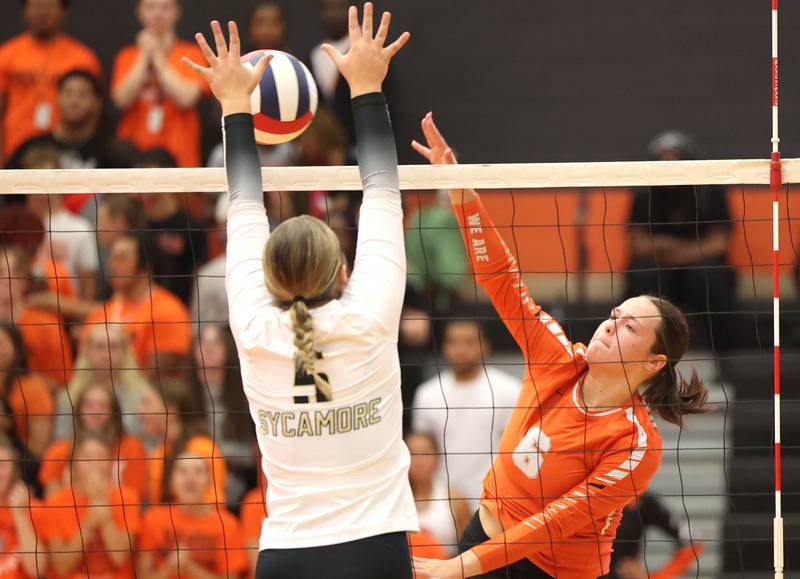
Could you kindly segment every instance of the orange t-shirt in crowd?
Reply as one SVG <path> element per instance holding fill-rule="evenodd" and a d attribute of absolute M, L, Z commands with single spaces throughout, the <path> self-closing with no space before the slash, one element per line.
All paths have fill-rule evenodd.
<path fill-rule="evenodd" d="M 28 366 L 29 370 L 38 372 L 53 380 L 56 385 L 63 386 L 68 382 L 72 374 L 73 362 L 73 352 L 69 337 L 59 318 L 50 312 L 34 308 L 27 307 L 15 321 L 15 325 L 20 332 L 26 349 Z"/>
<path fill-rule="evenodd" d="M 234 577 L 247 570 L 247 563 L 237 519 L 222 506 L 209 508 L 206 514 L 199 516 L 189 515 L 178 505 L 163 505 L 151 507 L 145 516 L 143 522 L 147 532 L 142 535 L 137 547 L 140 553 L 149 551 L 154 554 L 156 570 L 160 569 L 178 548 L 187 550 L 191 559 L 209 572 L 217 576 Z M 178 573 L 171 575 L 171 579 L 178 579 Z"/>
<path fill-rule="evenodd" d="M 130 559 L 120 567 L 115 566 L 105 549 L 102 538 L 98 532 L 93 533 L 91 538 L 83 527 L 83 523 L 89 514 L 88 499 L 74 487 L 67 487 L 50 496 L 46 501 L 47 511 L 45 534 L 49 542 L 56 538 L 67 542 L 79 533 L 83 533 L 84 541 L 83 546 L 84 556 L 66 576 L 70 579 L 84 579 L 88 576 L 118 579 L 128 579 L 134 576 L 132 563 Z M 140 498 L 131 490 L 113 486 L 109 489 L 108 502 L 111 516 L 117 528 L 128 533 L 133 545 L 140 529 Z M 48 576 L 57 576 L 51 568 Z M 52 554 L 53 548 L 52 543 L 48 548 Z M 63 578 L 65 570 L 60 570 Z"/>
<path fill-rule="evenodd" d="M 444 548 L 428 531 L 422 529 L 416 533 L 408 533 L 409 543 L 412 557 L 418 557 L 430 559 L 439 559 L 444 560 L 449 558 Z"/>
<path fill-rule="evenodd" d="M 151 77 L 135 102 L 123 114 L 117 131 L 119 138 L 130 140 L 142 150 L 162 148 L 170 152 L 175 158 L 179 167 L 194 167 L 201 166 L 200 153 L 200 122 L 197 107 L 182 108 L 163 92 L 158 83 L 154 72 L 150 72 Z M 205 63 L 205 59 L 196 44 L 177 39 L 167 59 L 172 70 L 184 80 L 202 88 L 204 94 L 208 94 L 207 84 L 204 79 L 181 62 L 182 57 L 187 57 L 198 63 Z M 124 48 L 119 52 L 115 60 L 112 78 L 112 90 L 116 89 L 125 79 L 139 57 L 141 49 L 135 44 Z"/>
<path fill-rule="evenodd" d="M 11 386 L 8 395 L 10 410 L 13 416 L 15 432 L 18 438 L 23 444 L 27 444 L 29 437 L 29 419 L 45 418 L 52 421 L 54 412 L 54 404 L 50 388 L 46 381 L 34 374 L 29 374 L 17 377 Z M 0 384 L 0 396 L 4 395 L 2 382 Z"/>
<path fill-rule="evenodd" d="M 22 565 L 21 555 L 18 551 L 18 539 L 15 522 L 10 507 L 0 506 L 0 579 L 29 579 L 29 575 L 23 570 Z M 44 533 L 46 524 L 45 519 L 47 512 L 42 502 L 32 498 L 29 506 L 24 507 L 27 511 L 38 539 L 39 548 L 43 550 L 45 538 Z"/>
<path fill-rule="evenodd" d="M 214 485 L 210 488 L 205 499 L 210 503 L 225 504 L 225 488 L 227 468 L 223 453 L 215 443 L 208 436 L 195 436 L 187 442 L 184 451 L 206 458 L 213 475 Z M 161 444 L 154 449 L 149 458 L 149 484 L 148 495 L 150 505 L 163 503 L 161 492 L 165 465 L 165 446 Z M 168 456 L 171 450 L 166 448 Z"/>
<path fill-rule="evenodd" d="M 123 434 L 118 445 L 113 454 L 117 463 L 113 468 L 114 476 L 119 478 L 123 487 L 129 488 L 141 497 L 146 496 L 147 474 L 147 454 L 143 445 L 137 438 L 127 434 Z M 38 477 L 40 483 L 45 486 L 55 482 L 63 486 L 69 486 L 69 465 L 72 459 L 73 439 L 70 437 L 53 442 L 46 450 L 42 459 Z"/>
<path fill-rule="evenodd" d="M 9 40 L 0 47 L 0 92 L 5 94 L 5 107 L 2 119 L 2 128 L 4 140 L 3 152 L 7 159 L 20 144 L 38 134 L 49 132 L 58 122 L 57 100 L 58 82 L 63 75 L 74 69 L 83 69 L 100 78 L 102 74 L 100 62 L 92 50 L 71 37 L 62 34 L 48 41 L 37 40 L 28 32 Z"/>
<path fill-rule="evenodd" d="M 256 487 L 252 489 L 242 498 L 240 510 L 240 519 L 243 541 L 247 544 L 253 541 L 259 542 L 263 522 L 267 515 L 267 509 L 265 500 L 266 488 L 266 483 L 264 488 Z"/>
<path fill-rule="evenodd" d="M 504 430 L 497 459 L 484 480 L 482 503 L 500 520 L 507 532 L 471 549 L 479 558 L 484 573 L 508 565 L 526 557 L 543 571 L 563 579 L 583 579 L 608 574 L 612 545 L 624 506 L 643 493 L 660 464 L 662 440 L 639 394 L 623 406 L 599 411 L 585 410 L 578 398 L 579 382 L 587 369 L 585 345 L 570 343 L 559 324 L 532 300 L 521 276 L 519 267 L 479 200 L 455 207 L 475 275 L 523 353 L 527 365 L 518 403 Z"/>
<path fill-rule="evenodd" d="M 152 300 L 148 295 L 136 300 L 127 300 L 112 296 L 112 298 L 94 310 L 86 319 L 85 334 L 90 333 L 92 324 L 105 323 L 121 324 L 129 337 L 138 362 L 141 368 L 148 368 L 152 363 L 150 357 L 154 352 L 185 355 L 189 353 L 191 342 L 191 332 L 189 312 L 185 305 L 169 291 L 155 284 L 151 284 Z"/>
<path fill-rule="evenodd" d="M 58 294 L 62 298 L 68 298 L 72 299 L 77 297 L 74 280 L 65 264 L 61 260 L 43 259 L 36 263 L 41 269 L 49 291 Z"/>

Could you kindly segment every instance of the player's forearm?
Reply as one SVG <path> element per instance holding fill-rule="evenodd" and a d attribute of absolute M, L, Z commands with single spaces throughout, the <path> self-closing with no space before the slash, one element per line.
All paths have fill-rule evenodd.
<path fill-rule="evenodd" d="M 225 115 L 224 122 L 225 160 L 231 208 L 238 202 L 254 202 L 263 206 L 263 188 L 260 163 L 255 139 L 252 113 L 237 113 Z"/>
<path fill-rule="evenodd" d="M 14 519 L 18 543 L 17 549 L 21 555 L 21 560 L 23 569 L 28 576 L 35 577 L 41 575 L 47 567 L 46 554 L 44 551 L 44 543 L 37 540 L 36 532 L 31 521 L 27 507 L 23 509 L 12 509 L 12 515 Z"/>
<path fill-rule="evenodd" d="M 449 190 L 449 194 L 452 205 L 456 207 L 473 201 L 478 198 L 478 195 L 474 189 L 453 189 Z"/>
<path fill-rule="evenodd" d="M 360 174 L 366 199 L 374 191 L 387 191 L 399 194 L 399 185 L 397 151 L 386 101 L 383 93 L 373 92 L 356 97 L 352 101 L 353 117 L 356 135 L 356 143 Z"/>

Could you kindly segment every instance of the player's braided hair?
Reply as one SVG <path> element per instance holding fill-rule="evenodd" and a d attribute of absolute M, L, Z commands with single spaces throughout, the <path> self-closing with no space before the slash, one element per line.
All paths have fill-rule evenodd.
<path fill-rule="evenodd" d="M 343 263 L 338 239 L 329 226 L 320 220 L 309 216 L 300 216 L 285 221 L 273 231 L 266 245 L 264 255 L 264 271 L 266 287 L 281 307 L 289 310 L 289 315 L 294 333 L 295 357 L 297 367 L 313 378 L 316 386 L 327 398 L 331 398 L 330 384 L 318 373 L 316 366 L 318 354 L 314 346 L 314 332 L 310 308 L 322 305 L 333 298 L 333 289 Z"/>

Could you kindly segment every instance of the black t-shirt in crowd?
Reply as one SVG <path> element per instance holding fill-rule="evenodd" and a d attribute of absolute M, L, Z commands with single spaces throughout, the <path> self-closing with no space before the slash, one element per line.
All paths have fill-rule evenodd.
<path fill-rule="evenodd" d="M 180 211 L 163 220 L 147 221 L 149 258 L 154 278 L 158 283 L 173 293 L 186 304 L 189 305 L 193 284 L 192 274 L 207 261 L 207 240 L 204 226 L 193 219 L 185 211 Z"/>
<path fill-rule="evenodd" d="M 629 223 L 633 226 L 640 226 L 645 231 L 655 235 L 666 235 L 683 239 L 703 239 L 711 228 L 730 227 L 730 217 L 724 188 L 719 186 L 661 186 L 657 187 L 637 189 Z"/>
<path fill-rule="evenodd" d="M 13 153 L 8 162 L 8 169 L 20 169 L 24 155 L 33 147 L 41 145 L 53 145 L 62 151 L 61 162 L 61 169 L 121 168 L 130 167 L 134 159 L 123 158 L 135 153 L 135 149 L 131 147 L 125 147 L 128 143 L 104 134 L 98 134 L 85 141 L 77 142 L 70 142 L 58 140 L 52 132 L 31 138 L 20 145 Z"/>

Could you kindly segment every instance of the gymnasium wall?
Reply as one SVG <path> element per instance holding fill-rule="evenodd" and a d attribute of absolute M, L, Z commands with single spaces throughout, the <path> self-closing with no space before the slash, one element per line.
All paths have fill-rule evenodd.
<path fill-rule="evenodd" d="M 593 0 L 382 0 L 377 7 L 394 11 L 396 31 L 409 28 L 414 38 L 395 65 L 395 123 L 402 144 L 414 134 L 417 120 L 431 108 L 465 162 L 496 162 L 633 160 L 643 158 L 644 143 L 662 128 L 682 128 L 698 136 L 706 157 L 725 158 L 766 156 L 770 149 L 770 0 L 614 0 L 606 3 Z M 108 68 L 115 52 L 135 35 L 134 0 L 73 0 L 67 30 L 96 48 Z M 790 32 L 800 27 L 800 4 L 783 1 L 782 6 L 782 127 L 784 156 L 800 156 L 800 71 L 800 36 Z M 243 20 L 251 0 L 184 0 L 185 14 L 179 30 L 186 37 L 205 27 L 210 18 Z M 290 16 L 290 49 L 304 59 L 321 34 L 311 0 L 285 0 Z M 0 39 L 4 40 L 22 29 L 17 0 L 6 0 L 9 10 L 0 21 Z M 411 163 L 415 157 L 403 145 L 401 159 Z"/>

